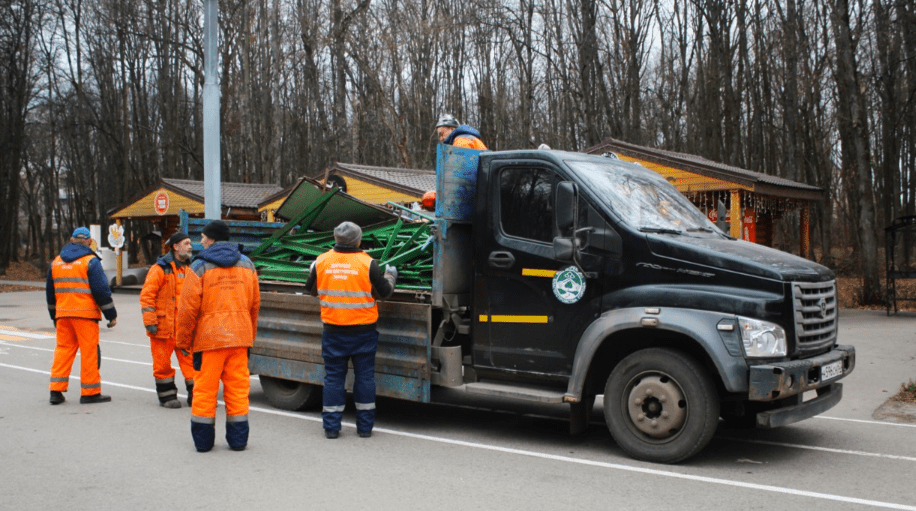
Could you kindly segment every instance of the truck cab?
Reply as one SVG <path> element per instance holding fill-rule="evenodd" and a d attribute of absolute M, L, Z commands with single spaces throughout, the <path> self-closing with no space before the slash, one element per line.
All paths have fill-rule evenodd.
<path fill-rule="evenodd" d="M 842 399 L 842 379 L 855 368 L 855 349 L 837 344 L 836 280 L 831 270 L 803 258 L 726 236 L 660 175 L 641 166 L 606 157 L 550 150 L 482 152 L 439 146 L 433 285 L 429 296 L 401 297 L 380 305 L 380 315 L 399 319 L 387 324 L 380 318 L 379 393 L 385 396 L 386 384 L 403 388 L 403 381 L 394 382 L 385 367 L 417 369 L 407 377 L 419 391 L 411 395 L 392 391 L 392 396 L 423 401 L 430 400 L 429 386 L 459 386 L 469 393 L 570 405 L 571 432 L 584 430 L 597 396 L 603 396 L 604 415 L 613 439 L 633 458 L 672 464 L 695 455 L 709 442 L 722 419 L 736 426 L 770 428 L 803 420 L 831 408 Z M 253 370 L 271 378 L 268 363 L 257 361 L 259 342 L 255 342 Z M 427 335 L 405 336 L 406 317 L 413 318 L 414 331 L 426 324 Z M 405 360 L 401 346 L 409 336 L 420 354 Z M 320 364 L 315 360 L 312 376 L 291 378 L 319 385 Z"/>

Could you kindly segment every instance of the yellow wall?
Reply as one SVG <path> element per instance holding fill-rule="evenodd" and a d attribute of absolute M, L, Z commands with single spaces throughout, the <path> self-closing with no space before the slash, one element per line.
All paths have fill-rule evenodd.
<path fill-rule="evenodd" d="M 280 198 L 259 208 L 258 212 L 269 211 L 276 211 L 280 206 L 287 198 L 287 195 Z"/>
<path fill-rule="evenodd" d="M 347 184 L 347 193 L 361 200 L 375 204 L 385 204 L 390 201 L 399 203 L 406 202 L 419 201 L 422 197 L 418 195 L 409 195 L 376 185 L 348 176 L 343 176 Z"/>
<path fill-rule="evenodd" d="M 279 208 L 282 204 L 288 197 L 288 195 L 282 197 L 259 208 L 258 212 L 262 214 L 262 219 L 264 214 L 266 211 L 266 222 L 276 222 L 274 215 Z"/>
<path fill-rule="evenodd" d="M 720 190 L 730 190 L 738 188 L 746 188 L 730 182 L 700 175 L 683 170 L 659 164 L 617 153 L 620 159 L 624 161 L 639 163 L 645 167 L 660 174 L 670 181 L 681 193 Z M 670 178 L 675 178 L 672 182 Z"/>
<path fill-rule="evenodd" d="M 110 218 L 121 218 L 141 216 L 159 216 L 159 213 L 155 210 L 154 199 L 159 192 L 163 192 L 167 194 L 169 198 L 169 209 L 162 215 L 177 215 L 182 208 L 190 214 L 201 213 L 205 212 L 203 203 L 178 194 L 179 193 L 163 188 L 159 188 L 135 202 L 120 210 L 111 215 Z"/>

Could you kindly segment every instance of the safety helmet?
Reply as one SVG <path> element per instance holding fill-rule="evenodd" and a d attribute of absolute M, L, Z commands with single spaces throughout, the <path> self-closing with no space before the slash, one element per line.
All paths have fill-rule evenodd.
<path fill-rule="evenodd" d="M 436 125 L 436 128 L 443 127 L 458 128 L 459 124 L 458 120 L 450 114 L 441 114 Z"/>
<path fill-rule="evenodd" d="M 436 191 L 426 191 L 422 197 L 421 202 L 422 206 L 426 209 L 431 211 L 434 210 L 436 202 Z"/>

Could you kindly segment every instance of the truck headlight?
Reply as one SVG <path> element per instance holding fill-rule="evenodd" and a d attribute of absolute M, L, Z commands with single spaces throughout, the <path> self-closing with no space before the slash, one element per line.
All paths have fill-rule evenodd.
<path fill-rule="evenodd" d="M 739 316 L 738 321 L 746 357 L 768 357 L 785 356 L 787 352 L 786 334 L 783 328 L 773 323 Z"/>

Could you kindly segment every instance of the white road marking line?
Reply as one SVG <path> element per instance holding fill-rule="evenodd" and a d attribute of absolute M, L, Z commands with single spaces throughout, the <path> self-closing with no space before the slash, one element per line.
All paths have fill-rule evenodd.
<path fill-rule="evenodd" d="M 906 505 L 789 488 L 673 472 L 662 470 L 582 459 L 518 449 L 407 432 L 385 428 L 373 428 L 373 431 L 445 444 L 561 462 L 651 475 L 704 483 L 763 491 L 824 500 L 855 504 L 887 509 L 894 509 L 908 511 L 916 511 L 916 506 Z M 320 422 L 322 418 L 257 407 L 249 407 L 250 411 L 254 411 L 315 422 Z M 103 381 L 102 384 L 147 392 L 156 392 L 151 389 L 137 387 L 129 385 Z M 0 363 L 0 367 L 4 367 L 49 375 L 51 372 Z M 354 423 L 341 423 L 345 426 L 355 428 Z M 222 400 L 218 403 L 226 406 Z M 178 394 L 183 398 L 187 396 Z"/>
<path fill-rule="evenodd" d="M 874 425 L 897 426 L 916 428 L 916 424 L 897 423 L 865 420 L 834 417 L 826 416 L 822 416 L 818 415 L 813 418 L 820 419 L 833 420 L 851 422 L 861 423 Z"/>
<path fill-rule="evenodd" d="M 108 344 L 117 344 L 130 346 L 141 347 L 149 348 L 151 346 L 148 344 L 129 343 L 125 342 L 117 341 L 113 341 L 102 339 L 100 339 L 100 342 Z"/>
<path fill-rule="evenodd" d="M 45 348 L 34 346 L 24 346 L 24 345 L 8 343 L 4 341 L 0 341 L 0 345 L 19 347 L 19 348 L 35 350 L 39 351 L 52 352 L 56 351 L 52 348 Z M 151 362 L 149 363 L 129 360 L 106 357 L 102 356 L 102 361 L 108 361 L 121 362 L 131 364 L 139 365 L 152 366 Z M 79 353 L 76 354 L 79 356 Z"/>
<path fill-rule="evenodd" d="M 832 448 L 779 442 L 760 440 L 734 438 L 732 437 L 715 436 L 716 439 L 752 443 L 758 444 L 819 451 L 841 454 L 883 458 L 899 460 L 916 462 L 916 457 L 893 455 Z"/>
<path fill-rule="evenodd" d="M 55 339 L 57 335 L 51 334 L 41 334 L 15 330 L 11 330 L 0 328 L 0 334 L 22 337 L 26 338 L 43 340 L 50 339 Z M 130 343 L 100 339 L 100 342 L 107 343 L 141 347 L 148 347 L 148 344 L 144 344 Z"/>
<path fill-rule="evenodd" d="M 0 341 L 0 346 L 8 346 L 47 352 L 54 352 L 55 350 L 51 348 L 46 348 L 9 343 L 5 341 Z M 130 364 L 141 365 L 152 367 L 152 362 L 142 362 L 108 357 L 102 356 L 102 362 L 106 361 L 121 362 Z M 252 375 L 249 379 L 257 379 L 256 375 Z M 80 356 L 79 351 L 76 357 Z"/>
<path fill-rule="evenodd" d="M 16 330 L 0 329 L 0 334 L 35 339 L 55 339 L 56 335 L 46 334 L 39 334 Z"/>

